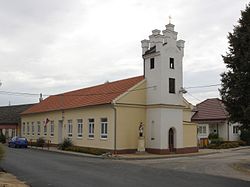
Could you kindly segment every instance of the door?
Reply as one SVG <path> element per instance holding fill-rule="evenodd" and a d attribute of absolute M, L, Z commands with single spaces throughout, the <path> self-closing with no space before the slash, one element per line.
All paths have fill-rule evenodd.
<path fill-rule="evenodd" d="M 62 143 L 62 135 L 63 125 L 63 121 L 61 120 L 59 120 L 58 125 L 58 144 Z"/>
<path fill-rule="evenodd" d="M 170 128 L 169 133 L 169 142 L 168 140 L 169 144 L 169 150 L 170 152 L 174 152 L 174 132 L 172 128 Z"/>

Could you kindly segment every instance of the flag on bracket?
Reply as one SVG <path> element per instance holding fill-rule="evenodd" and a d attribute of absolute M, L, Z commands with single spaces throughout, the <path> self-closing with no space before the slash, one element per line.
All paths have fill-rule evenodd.
<path fill-rule="evenodd" d="M 44 122 L 44 126 L 48 126 L 47 125 L 50 121 L 47 117 L 46 120 Z"/>

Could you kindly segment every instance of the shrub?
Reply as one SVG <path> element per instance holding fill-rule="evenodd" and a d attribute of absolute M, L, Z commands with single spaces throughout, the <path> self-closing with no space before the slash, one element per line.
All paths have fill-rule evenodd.
<path fill-rule="evenodd" d="M 211 144 L 220 145 L 223 143 L 223 139 L 222 138 L 218 138 L 216 139 L 211 139 Z"/>
<path fill-rule="evenodd" d="M 37 139 L 36 144 L 37 147 L 44 147 L 45 143 L 45 140 L 44 139 L 40 137 L 40 138 Z"/>
<path fill-rule="evenodd" d="M 79 152 L 83 153 L 87 153 L 97 155 L 101 155 L 108 152 L 107 150 L 103 149 L 98 149 L 94 148 L 84 147 L 71 146 L 65 149 L 67 151 Z"/>
<path fill-rule="evenodd" d="M 208 137 L 209 140 L 216 139 L 220 138 L 219 137 L 217 133 L 210 133 Z"/>
<path fill-rule="evenodd" d="M 239 147 L 239 143 L 237 142 L 223 142 L 220 144 L 209 144 L 207 148 L 214 149 L 225 149 Z"/>
<path fill-rule="evenodd" d="M 0 142 L 4 144 L 5 142 L 6 144 L 6 137 L 2 134 L 0 134 Z"/>
<path fill-rule="evenodd" d="M 249 130 L 245 129 L 242 129 L 241 132 L 240 136 L 241 140 L 245 141 L 247 145 L 250 145 L 250 130 L 248 129 Z"/>
<path fill-rule="evenodd" d="M 237 141 L 240 146 L 246 146 L 248 144 L 244 141 L 242 140 L 238 140 L 240 141 Z"/>
<path fill-rule="evenodd" d="M 63 143 L 58 145 L 58 149 L 65 150 L 70 147 L 73 146 L 71 139 L 67 138 L 65 138 L 63 142 Z"/>

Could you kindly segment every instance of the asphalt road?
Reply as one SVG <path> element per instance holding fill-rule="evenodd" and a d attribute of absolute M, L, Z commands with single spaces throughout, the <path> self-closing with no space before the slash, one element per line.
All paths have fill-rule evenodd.
<path fill-rule="evenodd" d="M 1 162 L 0 167 L 17 176 L 21 180 L 25 181 L 33 187 L 42 187 L 49 186 L 66 187 L 95 186 L 116 186 L 137 187 L 141 186 L 148 187 L 156 186 L 183 187 L 181 186 L 190 187 L 198 186 L 207 187 L 239 187 L 250 187 L 250 182 L 242 180 L 197 173 L 188 172 L 175 170 L 170 167 L 151 167 L 150 164 L 139 164 L 135 161 L 126 162 L 117 160 L 106 160 L 94 158 L 86 158 L 78 156 L 66 155 L 58 153 L 35 150 L 27 149 L 21 149 L 7 148 L 6 146 L 6 158 Z"/>

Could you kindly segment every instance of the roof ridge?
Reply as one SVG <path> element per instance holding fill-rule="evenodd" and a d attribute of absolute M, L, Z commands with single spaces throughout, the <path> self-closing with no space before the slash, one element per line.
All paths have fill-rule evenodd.
<path fill-rule="evenodd" d="M 65 94 L 68 94 L 73 92 L 82 91 L 82 90 L 95 88 L 106 84 L 113 84 L 118 82 L 125 81 L 130 79 L 134 79 L 139 78 L 144 76 L 142 74 L 141 76 L 137 76 L 124 79 L 122 79 L 106 83 L 99 84 L 92 86 L 87 87 L 74 90 L 58 94 L 52 95 L 50 96 L 57 96 Z"/>
<path fill-rule="evenodd" d="M 62 110 L 82 107 L 98 105 L 103 104 L 110 104 L 116 98 L 120 95 L 128 90 L 135 85 L 144 79 L 143 75 L 134 77 L 123 79 L 90 87 L 80 89 L 67 92 L 61 94 L 53 95 L 47 98 L 41 102 L 27 110 L 22 113 L 23 114 L 38 113 L 58 110 Z M 56 96 L 67 96 L 62 98 Z"/>

